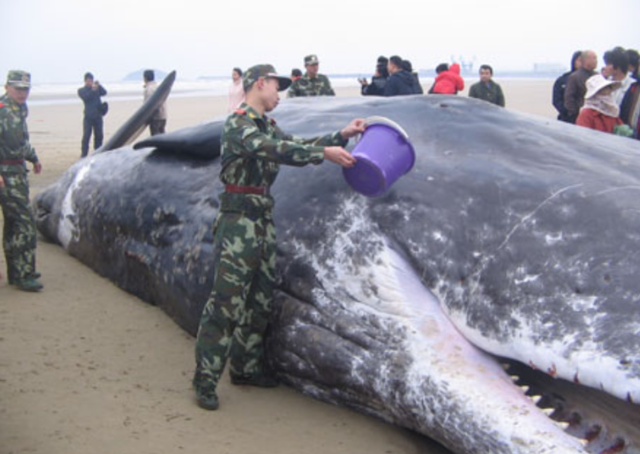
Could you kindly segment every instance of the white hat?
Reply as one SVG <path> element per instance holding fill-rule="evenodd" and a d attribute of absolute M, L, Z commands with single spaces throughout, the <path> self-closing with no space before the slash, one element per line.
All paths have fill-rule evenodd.
<path fill-rule="evenodd" d="M 606 87 L 614 84 L 619 85 L 620 83 L 616 81 L 607 79 L 600 74 L 596 74 L 588 79 L 586 82 L 587 91 L 585 97 L 587 99 L 589 99 L 596 95 L 600 90 Z"/>

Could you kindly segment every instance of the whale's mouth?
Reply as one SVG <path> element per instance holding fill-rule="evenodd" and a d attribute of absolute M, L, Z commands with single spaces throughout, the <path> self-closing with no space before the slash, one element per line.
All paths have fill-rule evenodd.
<path fill-rule="evenodd" d="M 602 391 L 554 377 L 513 360 L 501 358 L 496 358 L 518 386 L 529 396 L 544 413 L 563 427 L 566 433 L 581 440 L 587 452 L 601 454 L 628 453 L 640 453 L 640 406 L 622 400 Z"/>
<path fill-rule="evenodd" d="M 338 311 L 358 319 L 365 319 L 370 315 L 387 323 L 386 330 L 392 334 L 394 321 L 406 328 L 399 337 L 404 339 L 407 353 L 413 365 L 405 387 L 412 387 L 418 400 L 426 393 L 453 390 L 453 396 L 469 418 L 487 422 L 488 434 L 495 430 L 504 438 L 518 444 L 518 438 L 537 441 L 544 432 L 553 439 L 537 451 L 530 442 L 532 452 L 588 452 L 597 454 L 632 453 L 640 454 L 640 406 L 587 386 L 556 378 L 522 363 L 493 354 L 457 327 L 437 291 L 431 291 L 423 276 L 417 274 L 414 254 L 379 230 L 363 211 L 362 204 L 347 199 L 333 221 L 329 223 L 323 218 L 333 236 L 312 244 L 301 238 L 288 243 L 290 260 L 284 266 L 285 285 L 281 289 L 294 299 L 308 303 L 320 312 Z M 328 365 L 296 350 L 296 354 L 320 369 Z M 428 434 L 443 421 L 436 421 L 424 431 Z M 295 361 L 290 361 L 284 370 L 294 371 Z M 325 391 L 322 399 L 331 400 L 331 391 Z M 427 390 L 421 385 L 426 379 L 431 383 Z M 424 412 L 430 413 L 433 407 L 426 403 Z M 295 271 L 307 268 L 307 272 L 297 275 Z M 340 317 L 334 312 L 329 319 Z M 500 363 L 507 366 L 504 374 Z M 571 447 L 564 451 L 559 445 Z M 511 417 L 511 423 L 501 424 Z M 286 228 L 281 235 L 288 237 Z M 338 330 L 337 336 L 346 336 Z M 304 377 L 302 367 L 299 376 Z"/>
<path fill-rule="evenodd" d="M 38 230 L 48 242 L 58 242 L 57 237 L 57 233 L 53 227 L 52 221 L 55 216 L 54 210 L 55 206 L 55 202 L 54 191 L 46 191 L 37 195 L 32 202 L 34 219 Z"/>

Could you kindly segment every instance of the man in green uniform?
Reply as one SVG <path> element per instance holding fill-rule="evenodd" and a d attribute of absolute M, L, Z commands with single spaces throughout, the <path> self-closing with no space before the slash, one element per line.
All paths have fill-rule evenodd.
<path fill-rule="evenodd" d="M 343 148 L 350 138 L 364 131 L 365 121 L 357 118 L 340 131 L 318 138 L 305 140 L 286 134 L 265 113 L 273 110 L 279 102 L 279 92 L 287 88 L 291 82 L 289 78 L 278 76 L 272 65 L 257 65 L 247 70 L 242 77 L 247 99 L 235 113 L 228 117 L 223 130 L 220 180 L 225 184 L 225 190 L 220 197 L 220 210 L 214 226 L 215 264 L 214 286 L 202 314 L 196 344 L 196 369 L 193 381 L 198 403 L 203 409 L 214 410 L 218 408 L 218 398 L 215 391 L 229 356 L 232 384 L 274 387 L 278 382 L 266 367 L 263 339 L 272 305 L 276 257 L 276 234 L 272 217 L 274 202 L 269 190 L 277 176 L 280 164 L 302 166 L 310 163 L 319 165 L 325 158 L 346 168 L 355 165 L 355 158 Z"/>
<path fill-rule="evenodd" d="M 40 291 L 44 286 L 36 279 L 40 276 L 35 269 L 35 253 L 37 237 L 35 222 L 29 204 L 29 188 L 25 161 L 32 162 L 35 173 L 39 174 L 42 168 L 34 148 L 30 145 L 26 121 L 28 111 L 26 103 L 30 88 L 30 74 L 24 71 L 14 70 L 8 72 L 5 95 L 0 98 L 0 204 L 2 208 L 4 221 L 3 245 L 7 266 L 7 275 L 9 283 L 24 291 Z"/>
<path fill-rule="evenodd" d="M 492 80 L 493 72 L 492 67 L 488 65 L 482 65 L 479 71 L 480 77 L 480 81 L 472 85 L 469 92 L 469 97 L 474 98 L 481 99 L 499 106 L 504 107 L 505 105 L 505 98 L 502 90 L 499 84 Z"/>
<path fill-rule="evenodd" d="M 331 86 L 329 79 L 324 75 L 318 74 L 319 66 L 319 62 L 316 55 L 307 55 L 304 60 L 306 72 L 304 76 L 292 83 L 287 95 L 288 98 L 314 96 L 335 96 L 335 93 Z"/>

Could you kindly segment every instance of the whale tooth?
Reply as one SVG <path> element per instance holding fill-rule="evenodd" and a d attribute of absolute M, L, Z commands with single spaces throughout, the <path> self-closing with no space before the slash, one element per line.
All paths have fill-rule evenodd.
<path fill-rule="evenodd" d="M 510 369 L 511 365 L 507 363 L 501 363 L 502 368 L 506 371 L 508 371 Z"/>
<path fill-rule="evenodd" d="M 513 380 L 511 381 L 517 382 L 520 378 L 520 377 L 516 375 L 512 375 L 509 377 Z"/>
<path fill-rule="evenodd" d="M 603 428 L 599 425 L 593 425 L 587 432 L 584 437 L 589 441 L 591 441 L 599 437 L 600 434 Z"/>
<path fill-rule="evenodd" d="M 586 448 L 589 443 L 589 440 L 585 439 L 578 439 L 578 440 L 582 445 L 582 446 Z"/>
<path fill-rule="evenodd" d="M 556 423 L 562 430 L 566 430 L 569 426 L 570 424 L 567 422 L 556 422 Z"/>
<path fill-rule="evenodd" d="M 542 408 L 541 411 L 546 414 L 546 415 L 550 417 L 551 415 L 555 410 L 554 408 Z"/>
<path fill-rule="evenodd" d="M 542 398 L 542 396 L 540 395 L 533 395 L 535 396 L 531 396 L 531 400 L 537 405 L 540 401 Z"/>
<path fill-rule="evenodd" d="M 520 388 L 525 394 L 529 391 L 530 387 L 526 385 L 522 385 L 524 386 L 520 386 Z"/>

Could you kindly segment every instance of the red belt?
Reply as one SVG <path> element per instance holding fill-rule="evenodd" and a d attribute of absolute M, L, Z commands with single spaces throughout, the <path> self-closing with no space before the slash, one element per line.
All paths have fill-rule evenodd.
<path fill-rule="evenodd" d="M 0 163 L 0 165 L 20 165 L 20 166 L 24 165 L 25 161 L 23 160 L 1 160 Z"/>
<path fill-rule="evenodd" d="M 254 194 L 255 195 L 269 195 L 269 187 L 263 186 L 259 187 L 228 184 L 225 187 L 225 191 L 228 193 Z"/>

